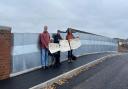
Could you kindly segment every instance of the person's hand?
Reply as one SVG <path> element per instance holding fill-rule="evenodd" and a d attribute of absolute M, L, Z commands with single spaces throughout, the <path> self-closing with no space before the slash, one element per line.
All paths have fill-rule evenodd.
<path fill-rule="evenodd" d="M 49 49 L 49 47 L 47 46 L 44 48 Z"/>
<path fill-rule="evenodd" d="M 47 45 L 46 49 L 49 49 Z"/>
<path fill-rule="evenodd" d="M 53 39 L 51 39 L 49 43 L 53 43 Z"/>

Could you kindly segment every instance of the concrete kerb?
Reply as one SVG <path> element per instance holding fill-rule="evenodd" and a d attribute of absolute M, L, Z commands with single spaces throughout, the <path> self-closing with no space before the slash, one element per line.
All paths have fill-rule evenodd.
<path fill-rule="evenodd" d="M 91 67 L 92 67 L 101 62 L 102 62 L 107 59 L 111 57 L 118 56 L 119 55 L 123 55 L 121 53 L 117 54 L 111 54 L 100 58 L 96 60 L 81 66 L 70 71 L 60 75 L 45 82 L 35 86 L 31 88 L 28 89 L 47 89 L 47 87 L 51 86 L 53 84 L 58 82 L 59 81 L 60 81 L 65 78 L 69 78 L 70 76 L 70 78 L 79 73 L 80 72 L 87 70 Z"/>

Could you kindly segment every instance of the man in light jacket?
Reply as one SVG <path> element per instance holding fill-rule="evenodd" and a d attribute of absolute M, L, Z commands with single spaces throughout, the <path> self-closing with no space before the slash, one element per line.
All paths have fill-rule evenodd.
<path fill-rule="evenodd" d="M 47 30 L 48 30 L 48 26 L 44 26 L 44 31 L 40 34 L 41 44 L 41 63 L 43 68 L 46 69 L 48 66 L 48 45 L 50 42 L 50 36 Z"/>

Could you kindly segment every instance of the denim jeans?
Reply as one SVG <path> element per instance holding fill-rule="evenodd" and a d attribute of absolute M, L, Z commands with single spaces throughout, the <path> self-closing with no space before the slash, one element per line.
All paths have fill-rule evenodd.
<path fill-rule="evenodd" d="M 42 48 L 41 51 L 41 63 L 43 67 L 48 66 L 48 50 L 44 48 Z"/>

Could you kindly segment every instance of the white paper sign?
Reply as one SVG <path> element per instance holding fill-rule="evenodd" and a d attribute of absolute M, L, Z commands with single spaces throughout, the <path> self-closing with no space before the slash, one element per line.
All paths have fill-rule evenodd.
<path fill-rule="evenodd" d="M 81 45 L 80 39 L 78 38 L 74 39 L 71 39 L 70 42 L 70 46 L 68 40 L 60 40 L 59 44 L 57 43 L 49 43 L 49 49 L 51 53 L 54 53 L 59 51 L 64 52 L 68 51 L 72 49 L 76 49 L 80 47 Z M 70 49 L 70 47 L 71 47 L 71 48 Z"/>
<path fill-rule="evenodd" d="M 70 42 L 71 49 L 76 49 L 80 47 L 81 45 L 80 39 L 78 38 L 74 38 L 76 39 L 71 39 Z"/>
<path fill-rule="evenodd" d="M 49 43 L 49 50 L 52 54 L 53 53 L 60 51 L 60 47 L 58 43 Z"/>
<path fill-rule="evenodd" d="M 60 46 L 60 50 L 61 52 L 65 52 L 70 50 L 70 46 L 69 45 L 68 40 L 60 40 L 60 44 L 59 42 Z"/>

